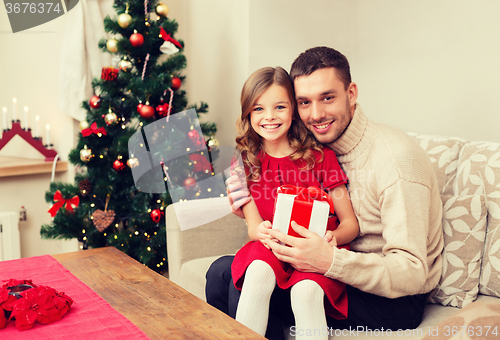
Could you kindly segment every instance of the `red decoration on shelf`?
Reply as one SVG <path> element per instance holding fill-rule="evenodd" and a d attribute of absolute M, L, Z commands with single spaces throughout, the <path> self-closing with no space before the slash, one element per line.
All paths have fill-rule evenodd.
<path fill-rule="evenodd" d="M 71 307 L 74 302 L 71 298 L 62 292 L 58 292 L 53 288 L 46 286 L 37 286 L 30 280 L 17 280 L 12 279 L 3 281 L 3 285 L 0 288 L 0 329 L 5 328 L 6 322 L 15 319 L 15 323 L 18 330 L 21 331 L 31 329 L 36 321 L 42 324 L 48 324 L 60 320 L 67 312 Z"/>
<path fill-rule="evenodd" d="M 108 81 L 114 81 L 118 77 L 119 69 L 112 67 L 104 67 L 102 68 L 101 79 Z"/>
<path fill-rule="evenodd" d="M 3 131 L 2 137 L 0 140 L 0 150 L 17 134 L 37 150 L 43 155 L 45 156 L 45 161 L 53 161 L 57 153 L 54 149 L 47 149 L 43 144 L 41 138 L 37 138 L 33 137 L 30 130 L 27 131 L 21 128 L 21 123 L 13 121 L 12 124 L 12 129 Z"/>
<path fill-rule="evenodd" d="M 180 79 L 181 78 L 175 77 L 173 77 L 171 81 L 172 82 L 171 87 L 174 91 L 178 90 L 181 87 L 182 83 Z"/>
<path fill-rule="evenodd" d="M 90 98 L 89 103 L 89 104 L 92 108 L 96 109 L 100 107 L 101 106 L 102 98 L 96 95 L 94 95 Z"/>
<path fill-rule="evenodd" d="M 76 195 L 69 199 L 65 199 L 62 195 L 61 191 L 57 190 L 54 195 L 54 204 L 48 211 L 51 215 L 51 217 L 54 217 L 57 213 L 58 210 L 64 205 L 67 212 L 73 212 L 75 207 L 76 208 L 79 204 L 79 197 Z"/>
<path fill-rule="evenodd" d="M 151 211 L 150 216 L 153 221 L 153 222 L 158 223 L 160 222 L 162 215 L 163 217 L 163 212 L 159 209 L 155 209 Z"/>
<path fill-rule="evenodd" d="M 97 134 L 101 133 L 103 135 L 107 135 L 107 132 L 104 127 L 98 128 L 96 122 L 94 122 L 90 127 L 81 131 L 83 137 L 86 137 L 92 134 Z"/>
<path fill-rule="evenodd" d="M 163 27 L 160 27 L 160 37 L 166 41 L 173 43 L 174 45 L 180 49 L 182 49 L 182 45 L 176 40 L 172 37 L 171 37 L 169 33 L 167 33 Z"/>
<path fill-rule="evenodd" d="M 130 36 L 129 40 L 133 47 L 134 47 L 138 48 L 142 46 L 144 42 L 144 38 L 142 34 L 140 33 L 135 33 Z"/>
<path fill-rule="evenodd" d="M 146 103 L 146 105 L 142 105 L 139 111 L 140 116 L 146 119 L 149 119 L 153 117 L 155 113 L 155 109 L 151 106 Z M 139 105 L 141 105 L 140 103 Z"/>
<path fill-rule="evenodd" d="M 119 172 L 125 169 L 125 165 L 121 160 L 117 159 L 113 162 L 113 169 L 118 172 Z"/>

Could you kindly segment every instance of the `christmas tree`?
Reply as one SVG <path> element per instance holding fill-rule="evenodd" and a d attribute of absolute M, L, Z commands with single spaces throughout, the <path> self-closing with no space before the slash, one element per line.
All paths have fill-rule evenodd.
<path fill-rule="evenodd" d="M 87 113 L 86 120 L 80 123 L 81 130 L 76 148 L 69 153 L 69 161 L 83 171 L 76 174 L 74 184 L 52 182 L 45 201 L 54 204 L 49 211 L 54 218 L 50 225 L 43 225 L 41 229 L 42 238 L 78 239 L 84 247 L 114 246 L 157 272 L 163 272 L 166 268 L 165 208 L 173 199 L 172 190 L 175 189 L 175 201 L 221 195 L 226 191 L 223 186 L 205 189 L 199 184 L 214 174 L 211 162 L 216 155 L 218 143 L 214 137 L 216 125 L 198 122 L 199 114 L 207 112 L 208 107 L 205 103 L 189 106 L 182 85 L 184 77 L 181 73 L 186 66 L 186 58 L 182 53 L 184 42 L 174 38 L 178 26 L 175 20 L 169 19 L 167 5 L 153 1 L 116 0 L 114 4 L 118 17 L 104 19 L 105 30 L 114 38 L 100 40 L 99 47 L 106 53 L 113 53 L 117 66 L 103 68 L 101 78 L 92 81 L 95 95 L 82 104 Z"/>

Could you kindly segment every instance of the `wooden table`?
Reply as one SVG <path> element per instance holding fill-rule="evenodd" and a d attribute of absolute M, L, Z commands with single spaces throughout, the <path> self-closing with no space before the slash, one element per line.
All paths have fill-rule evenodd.
<path fill-rule="evenodd" d="M 87 285 L 111 305 L 115 309 L 137 326 L 152 339 L 266 339 L 177 285 L 113 247 L 107 247 L 54 255 L 52 256 L 79 279 Z"/>

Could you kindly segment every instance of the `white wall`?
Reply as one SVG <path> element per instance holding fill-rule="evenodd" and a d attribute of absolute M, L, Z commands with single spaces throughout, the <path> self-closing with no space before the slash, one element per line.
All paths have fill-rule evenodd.
<path fill-rule="evenodd" d="M 51 142 L 59 153 L 62 160 L 67 160 L 67 156 L 73 144 L 73 119 L 58 110 L 57 103 L 59 64 L 61 45 L 65 24 L 65 16 L 26 31 L 13 34 L 9 22 L 6 12 L 2 9 L 0 13 L 0 109 L 6 106 L 10 115 L 12 111 L 12 98 L 16 96 L 19 106 L 19 118 L 23 119 L 23 107 L 28 105 L 29 111 L 33 114 L 29 119 L 33 122 L 34 113 L 40 116 L 40 132 L 44 138 L 45 125 L 50 123 Z M 61 252 L 66 248 L 61 242 L 50 240 L 40 240 L 40 228 L 42 224 L 50 222 L 50 215 L 47 211 L 49 207 L 44 198 L 45 192 L 49 187 L 51 175 L 46 173 L 41 175 L 0 177 L 0 211 L 18 211 L 22 205 L 27 209 L 27 221 L 20 223 L 21 251 L 21 257 L 27 257 Z M 59 181 L 65 181 L 72 180 L 72 170 L 65 173 L 58 174 L 55 179 Z M 19 147 L 19 154 L 22 155 L 28 148 Z"/>
<path fill-rule="evenodd" d="M 471 140 L 486 140 L 500 142 L 500 62 L 500 2 L 493 0 L 470 1 L 466 0 L 412 0 L 408 1 L 386 0 L 356 0 L 354 23 L 355 48 L 352 60 L 353 75 L 360 88 L 360 102 L 368 115 L 374 119 L 407 131 L 461 137 Z"/>
<path fill-rule="evenodd" d="M 486 140 L 500 142 L 500 98 L 497 94 L 500 89 L 500 2 L 493 0 L 470 1 L 466 0 L 317 0 L 306 2 L 298 0 L 207 1 L 185 1 L 184 18 L 188 18 L 186 41 L 188 62 L 189 98 L 198 98 L 200 94 L 211 106 L 210 119 L 217 122 L 220 130 L 218 138 L 225 146 L 234 144 L 235 131 L 231 128 L 238 115 L 239 105 L 239 92 L 246 77 L 258 67 L 279 65 L 289 70 L 291 63 L 299 53 L 310 47 L 321 45 L 334 47 L 346 55 L 350 61 L 353 79 L 360 87 L 359 101 L 369 118 L 406 131 L 462 137 L 471 140 Z M 245 24 L 249 37 L 245 39 Z"/>

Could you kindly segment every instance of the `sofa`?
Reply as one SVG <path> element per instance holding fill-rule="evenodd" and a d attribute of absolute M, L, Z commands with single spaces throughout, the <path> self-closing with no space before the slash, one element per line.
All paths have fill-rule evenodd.
<path fill-rule="evenodd" d="M 443 206 L 443 227 L 444 243 L 442 276 L 438 285 L 429 296 L 421 325 L 417 329 L 396 331 L 359 329 L 347 331 L 333 330 L 320 330 L 328 333 L 331 339 L 340 339 L 354 336 L 358 338 L 377 336 L 403 336 L 410 339 L 465 338 L 483 337 L 500 339 L 500 147 L 498 143 L 465 140 L 458 138 L 431 136 L 408 133 L 429 155 L 438 179 Z M 169 206 L 166 213 L 167 247 L 170 280 L 204 300 L 205 274 L 211 263 L 220 256 L 234 253 L 248 240 L 245 221 L 231 214 L 227 197 L 214 198 L 175 203 Z M 284 330 L 290 340 L 295 336 L 295 330 L 288 325 L 284 325 Z M 187 220 L 192 221 L 190 230 L 182 227 Z"/>

